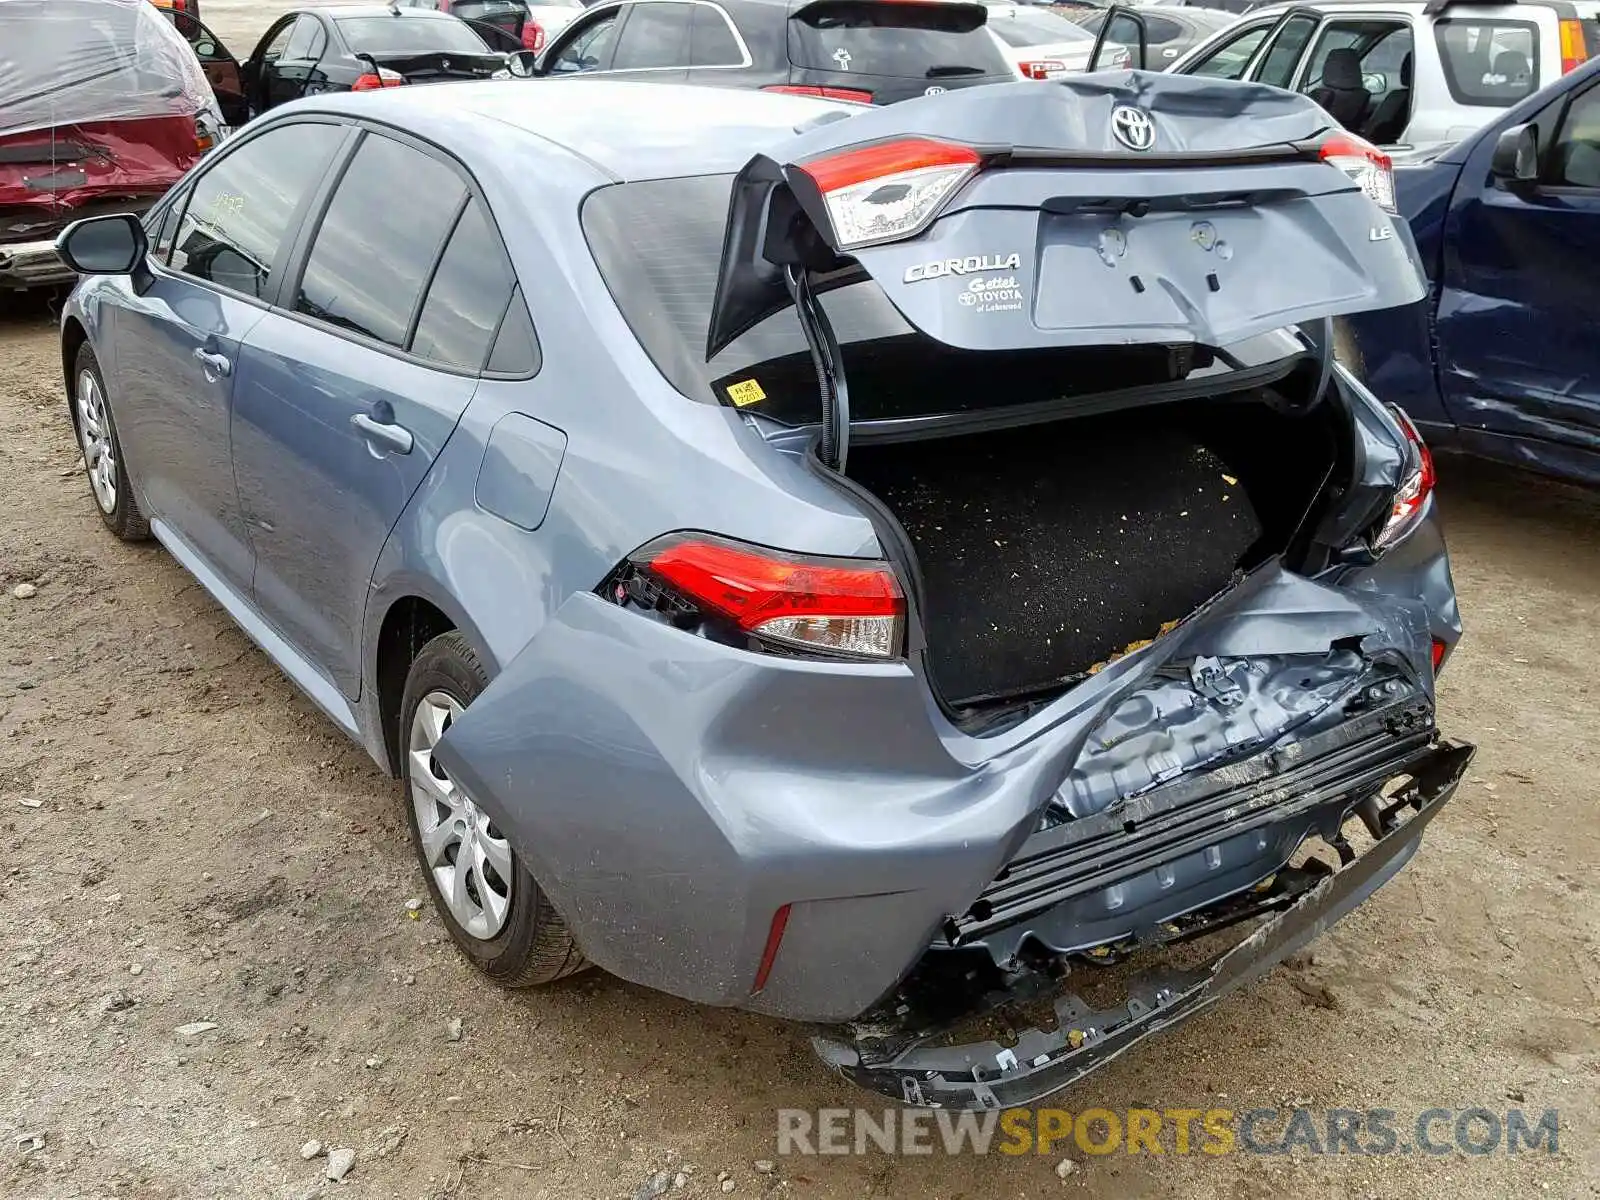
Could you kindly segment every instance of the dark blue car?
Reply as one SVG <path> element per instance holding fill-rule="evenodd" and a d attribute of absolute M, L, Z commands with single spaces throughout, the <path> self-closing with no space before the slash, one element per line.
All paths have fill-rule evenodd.
<path fill-rule="evenodd" d="M 1506 112 L 1504 117 L 1458 145 L 1395 161 L 1398 204 L 1411 226 L 1431 284 L 1428 299 L 1404 309 L 1353 316 L 1348 323 L 1366 380 L 1378 395 L 1407 409 L 1434 447 L 1453 448 L 1589 483 L 1600 483 L 1600 341 L 1594 333 L 1594 315 L 1600 308 L 1600 61 L 1593 61 Z"/>

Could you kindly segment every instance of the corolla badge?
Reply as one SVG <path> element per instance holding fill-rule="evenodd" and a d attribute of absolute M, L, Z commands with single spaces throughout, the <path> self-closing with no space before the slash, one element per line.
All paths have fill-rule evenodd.
<path fill-rule="evenodd" d="M 1152 118 L 1142 109 L 1129 105 L 1116 105 L 1111 114 L 1112 132 L 1117 141 L 1131 150 L 1142 152 L 1152 148 L 1155 138 L 1155 127 Z"/>

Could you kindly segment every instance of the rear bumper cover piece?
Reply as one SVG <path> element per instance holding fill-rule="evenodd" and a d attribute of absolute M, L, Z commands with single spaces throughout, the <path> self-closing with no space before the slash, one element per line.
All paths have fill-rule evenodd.
<path fill-rule="evenodd" d="M 17 290 L 69 282 L 77 277 L 57 254 L 54 239 L 49 240 L 0 245 L 0 290 Z"/>
<path fill-rule="evenodd" d="M 1412 783 L 1374 815 L 1382 834 L 1364 851 L 1304 890 L 1283 909 L 1262 922 L 1238 944 L 1202 966 L 1185 970 L 1156 970 L 1130 981 L 1125 1005 L 1096 1011 L 1069 990 L 1055 998 L 1056 1029 L 1028 1029 L 1012 1047 L 989 1041 L 953 1046 L 928 1044 L 947 1030 L 922 1030 L 884 1050 L 884 1039 L 832 1035 L 815 1038 L 816 1051 L 845 1077 L 866 1088 L 912 1104 L 967 1109 L 1002 1108 L 1032 1103 L 1075 1082 L 1144 1038 L 1199 1013 L 1230 992 L 1257 979 L 1359 905 L 1409 861 L 1429 823 L 1455 791 L 1474 754 L 1473 746 L 1442 742 L 1406 764 Z"/>

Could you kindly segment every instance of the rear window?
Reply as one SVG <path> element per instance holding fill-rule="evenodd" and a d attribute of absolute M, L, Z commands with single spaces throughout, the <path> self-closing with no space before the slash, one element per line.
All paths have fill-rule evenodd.
<path fill-rule="evenodd" d="M 1507 108 L 1538 90 L 1539 32 L 1532 22 L 1509 20 L 1484 20 L 1469 18 L 1444 18 L 1435 22 L 1434 31 L 1449 92 L 1458 104 Z"/>
<path fill-rule="evenodd" d="M 983 10 L 964 5 L 874 3 L 857 0 L 824 0 L 801 9 L 789 22 L 789 55 L 794 66 L 812 70 L 904 78 L 935 78 L 941 74 L 960 73 L 1006 75 L 1011 71 L 984 27 Z"/>
<path fill-rule="evenodd" d="M 527 9 L 522 0 L 456 0 L 450 10 L 453 15 L 464 20 L 477 20 L 498 23 L 519 23 L 527 16 Z"/>
<path fill-rule="evenodd" d="M 348 45 L 355 51 L 377 55 L 446 52 L 475 54 L 487 52 L 488 46 L 469 26 L 456 19 L 389 16 L 335 19 L 335 23 Z"/>
<path fill-rule="evenodd" d="M 704 354 L 733 176 L 721 175 L 648 181 L 604 187 L 588 196 L 580 215 L 590 250 L 620 311 L 659 370 L 676 389 L 693 400 L 734 405 L 789 424 L 816 422 L 820 404 L 815 373 L 797 318 L 787 308 L 753 328 L 707 363 Z M 917 332 L 900 316 L 876 282 L 868 280 L 824 293 L 821 300 L 841 345 L 850 379 L 853 418 L 877 420 L 990 407 L 998 402 L 1021 403 L 1179 379 L 1209 362 L 1209 352 L 1191 347 L 1143 346 L 980 354 L 949 348 Z"/>
<path fill-rule="evenodd" d="M 1006 44 L 1013 47 L 1023 47 L 1077 41 L 1093 42 L 1094 35 L 1081 26 L 1052 12 L 1024 8 L 1016 11 L 1015 15 L 993 14 L 988 26 Z"/>

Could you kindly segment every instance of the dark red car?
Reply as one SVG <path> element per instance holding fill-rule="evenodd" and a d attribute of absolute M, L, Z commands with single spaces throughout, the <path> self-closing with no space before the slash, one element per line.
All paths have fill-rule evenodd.
<path fill-rule="evenodd" d="M 162 195 L 211 145 L 222 125 L 212 91 L 192 50 L 161 10 L 144 0 L 0 0 L 0 213 L 0 291 L 68 281 L 74 276 L 55 254 L 55 236 L 74 219 L 99 213 L 141 211 Z"/>

